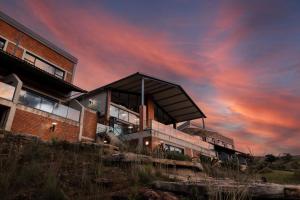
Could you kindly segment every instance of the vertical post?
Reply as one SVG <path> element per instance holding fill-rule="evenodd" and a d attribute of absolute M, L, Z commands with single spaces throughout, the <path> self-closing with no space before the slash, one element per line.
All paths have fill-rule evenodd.
<path fill-rule="evenodd" d="M 205 128 L 205 122 L 203 116 L 202 118 L 202 124 L 204 130 Z"/>
<path fill-rule="evenodd" d="M 144 79 L 142 76 L 141 83 L 141 98 L 140 113 L 140 131 L 143 131 L 146 127 L 146 110 L 144 96 L 145 96 L 144 85 Z"/>
<path fill-rule="evenodd" d="M 144 78 L 142 78 L 141 89 L 141 105 L 144 106 Z"/>

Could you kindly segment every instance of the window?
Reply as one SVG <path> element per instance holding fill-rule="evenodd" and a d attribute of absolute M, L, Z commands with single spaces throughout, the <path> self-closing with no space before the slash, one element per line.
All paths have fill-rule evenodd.
<path fill-rule="evenodd" d="M 6 40 L 2 38 L 0 38 L 0 49 L 3 50 L 6 42 Z"/>
<path fill-rule="evenodd" d="M 27 52 L 25 54 L 24 60 L 37 67 L 61 79 L 64 79 L 64 74 L 65 72 L 59 69 L 43 60 L 35 56 L 34 55 Z"/>
<path fill-rule="evenodd" d="M 110 108 L 110 116 L 118 118 L 118 117 L 119 111 L 118 113 L 118 108 L 116 108 L 116 107 L 111 105 Z"/>
<path fill-rule="evenodd" d="M 184 150 L 181 148 L 167 144 L 165 144 L 165 151 L 174 152 L 181 153 L 179 154 L 184 154 Z"/>

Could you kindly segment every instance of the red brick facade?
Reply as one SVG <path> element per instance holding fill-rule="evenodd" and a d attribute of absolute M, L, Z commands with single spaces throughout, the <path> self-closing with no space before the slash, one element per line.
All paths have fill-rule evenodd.
<path fill-rule="evenodd" d="M 83 131 L 82 135 L 83 137 L 87 137 L 91 139 L 95 139 L 96 134 L 97 120 L 97 116 L 96 112 L 90 111 L 86 109 L 85 108 L 84 114 L 83 127 Z"/>
<path fill-rule="evenodd" d="M 35 135 L 39 136 L 42 140 L 49 140 L 53 139 L 66 140 L 72 142 L 78 141 L 79 131 L 80 130 L 79 125 L 74 125 L 70 123 L 66 122 L 62 120 L 57 120 L 53 119 L 23 110 L 17 108 L 16 111 L 11 130 L 17 133 L 26 133 Z M 55 130 L 53 132 L 50 130 L 53 122 L 57 123 Z"/>
<path fill-rule="evenodd" d="M 19 31 L 15 28 L 5 22 L 1 20 L 0 21 L 0 35 L 4 36 L 5 38 L 9 40 L 8 45 L 6 51 L 9 53 L 14 54 L 15 44 L 18 43 L 19 47 L 15 55 L 16 56 L 20 58 L 22 58 L 24 50 L 25 49 L 37 55 L 43 59 L 45 59 L 50 62 L 58 66 L 66 71 L 67 76 L 66 81 L 71 82 L 72 82 L 73 71 L 74 67 L 74 63 L 38 41 L 23 33 Z"/>

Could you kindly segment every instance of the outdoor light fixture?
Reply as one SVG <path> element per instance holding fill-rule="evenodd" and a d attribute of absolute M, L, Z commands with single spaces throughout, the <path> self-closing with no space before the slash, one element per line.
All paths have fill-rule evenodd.
<path fill-rule="evenodd" d="M 102 141 L 106 144 L 109 142 L 106 140 Z"/>
<path fill-rule="evenodd" d="M 128 129 L 132 129 L 133 127 L 134 126 L 130 125 L 129 124 Z"/>
<path fill-rule="evenodd" d="M 148 146 L 149 145 L 149 141 L 145 141 L 145 145 Z"/>
<path fill-rule="evenodd" d="M 52 122 L 52 124 L 50 128 L 50 131 L 53 132 L 55 131 L 57 124 L 56 122 Z"/>

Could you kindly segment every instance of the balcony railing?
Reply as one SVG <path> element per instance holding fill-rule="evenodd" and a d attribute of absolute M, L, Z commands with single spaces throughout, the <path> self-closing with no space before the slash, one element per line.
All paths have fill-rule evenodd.
<path fill-rule="evenodd" d="M 22 90 L 20 94 L 19 101 L 21 104 L 46 112 L 78 122 L 80 118 L 80 114 L 81 112 L 70 107 L 53 101 L 45 98 L 33 93 L 23 90 Z"/>
<path fill-rule="evenodd" d="M 111 103 L 110 108 L 110 116 L 113 117 L 114 117 L 123 121 L 129 122 L 130 124 L 137 125 L 139 124 L 139 114 L 124 107 L 113 103 Z"/>
<path fill-rule="evenodd" d="M 15 91 L 15 87 L 2 82 L 0 82 L 0 98 L 6 99 L 11 101 L 13 99 Z"/>
<path fill-rule="evenodd" d="M 179 130 L 175 129 L 171 126 L 165 125 L 154 120 L 151 120 L 150 127 L 153 130 L 158 132 L 159 133 L 163 134 L 164 135 L 159 137 L 161 137 L 161 139 L 167 140 L 167 141 L 172 139 L 172 141 L 174 141 L 179 144 L 179 143 L 183 146 L 190 147 L 188 148 L 196 149 L 205 154 L 211 156 L 215 156 L 215 152 L 212 150 L 214 149 L 213 145 L 202 140 L 201 136 L 191 135 L 183 132 Z"/>

